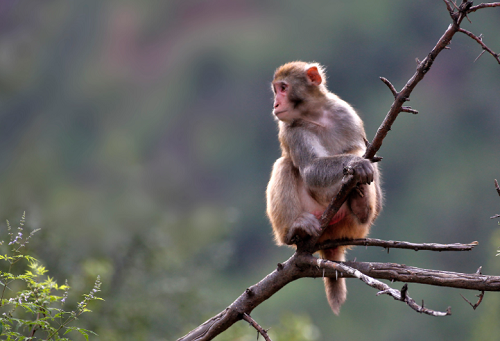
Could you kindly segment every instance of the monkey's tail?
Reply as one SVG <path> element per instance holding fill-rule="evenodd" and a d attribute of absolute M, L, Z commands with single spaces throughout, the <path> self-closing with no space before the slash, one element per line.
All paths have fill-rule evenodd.
<path fill-rule="evenodd" d="M 330 306 L 334 314 L 339 315 L 341 306 L 345 302 L 347 294 L 346 284 L 344 278 L 330 278 L 326 277 L 323 279 L 324 281 L 327 299 Z M 320 256 L 324 259 L 339 261 L 345 261 L 345 247 L 338 247 L 334 249 L 329 249 L 320 251 Z"/>

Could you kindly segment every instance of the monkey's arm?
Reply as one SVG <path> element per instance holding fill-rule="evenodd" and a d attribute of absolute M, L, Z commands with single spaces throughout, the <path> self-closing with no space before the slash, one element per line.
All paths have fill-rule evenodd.
<path fill-rule="evenodd" d="M 289 141 L 291 157 L 295 165 L 300 171 L 301 176 L 308 188 L 324 188 L 339 187 L 346 167 L 350 167 L 354 174 L 360 184 L 371 183 L 374 179 L 374 175 L 375 169 L 371 162 L 361 157 L 364 152 L 363 141 L 360 135 L 360 140 L 357 147 L 351 147 L 345 146 L 344 150 L 349 151 L 334 155 L 322 146 L 321 142 L 316 136 L 303 131 L 297 130 Z"/>

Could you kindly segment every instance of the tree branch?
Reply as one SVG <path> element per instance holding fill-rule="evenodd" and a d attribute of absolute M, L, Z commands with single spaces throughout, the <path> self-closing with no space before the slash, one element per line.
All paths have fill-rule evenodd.
<path fill-rule="evenodd" d="M 500 276 L 493 276 L 478 274 L 479 273 L 469 274 L 427 269 L 423 269 L 415 267 L 392 263 L 362 262 L 351 262 L 347 261 L 346 265 L 356 269 L 365 274 L 374 278 L 411 283 L 416 283 L 430 285 L 481 291 L 500 291 Z"/>
<path fill-rule="evenodd" d="M 468 13 L 471 13 L 483 8 L 500 7 L 500 2 L 496 2 L 492 3 L 483 3 L 476 6 L 472 6 L 468 11 Z"/>
<path fill-rule="evenodd" d="M 477 240 L 468 244 L 462 244 L 458 243 L 452 244 L 422 243 L 411 243 L 403 241 L 386 241 L 378 239 L 368 238 L 363 239 L 343 240 L 329 240 L 317 245 L 317 250 L 315 251 L 333 248 L 344 245 L 373 246 L 377 246 L 386 248 L 411 249 L 417 251 L 421 250 L 440 251 L 470 251 L 478 244 Z"/>
<path fill-rule="evenodd" d="M 363 262 L 350 262 L 337 263 L 316 258 L 310 254 L 296 251 L 286 262 L 278 264 L 277 268 L 258 283 L 247 289 L 232 304 L 217 315 L 210 319 L 177 341 L 185 341 L 191 340 L 202 341 L 211 340 L 236 322 L 242 319 L 245 313 L 249 315 L 258 305 L 269 298 L 287 284 L 300 278 L 308 277 L 315 278 L 330 277 L 335 278 L 339 276 L 348 278 L 355 277 L 380 290 L 379 294 L 388 294 L 400 301 L 402 297 L 405 302 L 418 312 L 439 316 L 449 315 L 449 309 L 445 312 L 437 312 L 409 302 L 413 301 L 407 294 L 403 295 L 398 291 L 387 286 L 376 279 L 414 283 L 482 291 L 500 291 L 500 276 L 489 276 L 478 273 L 470 274 L 424 269 L 399 264 L 389 263 Z"/>

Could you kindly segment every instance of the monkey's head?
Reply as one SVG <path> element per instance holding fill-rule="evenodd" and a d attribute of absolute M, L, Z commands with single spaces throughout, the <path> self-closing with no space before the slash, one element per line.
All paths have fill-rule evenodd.
<path fill-rule="evenodd" d="M 278 68 L 275 72 L 272 84 L 272 89 L 274 93 L 274 102 L 273 113 L 276 118 L 285 122 L 290 122 L 306 115 L 309 111 L 309 107 L 313 104 L 317 108 L 317 102 L 323 100 L 328 92 L 325 83 L 326 78 L 322 66 L 316 63 L 309 63 L 298 61 L 294 61 L 286 64 Z"/>

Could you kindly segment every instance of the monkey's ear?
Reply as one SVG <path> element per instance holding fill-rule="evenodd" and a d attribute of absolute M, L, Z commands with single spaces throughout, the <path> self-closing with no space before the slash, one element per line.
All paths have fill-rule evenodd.
<path fill-rule="evenodd" d="M 317 67 L 315 66 L 313 66 L 308 69 L 307 70 L 306 72 L 309 79 L 313 84 L 317 86 L 321 84 L 322 82 L 322 78 Z"/>

